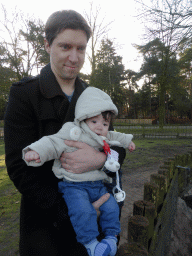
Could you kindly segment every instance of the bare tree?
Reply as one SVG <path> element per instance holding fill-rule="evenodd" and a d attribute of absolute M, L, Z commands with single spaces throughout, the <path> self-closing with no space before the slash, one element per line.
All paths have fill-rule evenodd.
<path fill-rule="evenodd" d="M 88 23 L 92 30 L 92 36 L 90 40 L 90 42 L 91 54 L 88 54 L 88 58 L 91 64 L 91 69 L 92 67 L 91 73 L 92 77 L 94 75 L 96 67 L 96 53 L 98 44 L 99 44 L 104 37 L 106 37 L 107 34 L 110 29 L 110 25 L 111 25 L 113 21 L 109 22 L 110 23 L 105 23 L 105 17 L 101 17 L 100 13 L 101 9 L 101 8 L 96 6 L 96 8 L 94 8 L 93 3 L 92 1 L 90 4 L 90 9 L 89 13 L 85 12 L 85 18 L 86 18 Z"/>
<path fill-rule="evenodd" d="M 8 13 L 4 6 L 2 4 L 1 9 L 2 14 L 0 21 L 1 34 L 0 38 L 1 44 L 4 47 L 5 51 L 4 59 L 6 59 L 6 66 L 15 71 L 19 80 L 24 76 L 30 76 L 34 70 L 39 68 L 44 61 L 42 59 L 42 55 L 44 55 L 44 51 L 43 34 L 44 27 L 43 23 L 39 20 L 38 21 L 31 17 L 25 15 L 15 7 L 14 11 Z"/>
<path fill-rule="evenodd" d="M 157 1 L 152 0 L 152 6 L 146 10 L 148 36 L 152 36 L 152 39 L 156 38 L 160 38 L 165 45 L 170 47 L 172 52 L 178 51 L 178 48 L 185 39 L 188 43 L 191 38 L 192 34 L 192 10 L 191 1 L 187 0 L 155 0 Z"/>

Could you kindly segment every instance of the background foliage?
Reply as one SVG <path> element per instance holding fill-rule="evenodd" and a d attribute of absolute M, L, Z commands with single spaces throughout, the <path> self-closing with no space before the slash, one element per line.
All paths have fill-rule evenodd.
<path fill-rule="evenodd" d="M 139 0 L 134 0 L 140 8 L 138 11 L 138 18 L 142 19 L 146 27 L 143 45 L 135 45 L 138 51 L 143 57 L 143 62 L 138 73 L 133 70 L 126 70 L 123 64 L 123 58 L 117 54 L 115 40 L 108 38 L 107 33 L 110 29 L 111 23 L 105 25 L 104 18 L 99 24 L 99 8 L 94 9 L 93 4 L 90 5 L 90 12 L 85 14 L 87 20 L 93 31 L 93 35 L 89 43 L 90 51 L 88 51 L 91 69 L 90 74 L 80 74 L 90 85 L 100 88 L 109 94 L 119 109 L 119 117 L 136 118 L 151 118 L 158 122 L 161 128 L 166 123 L 177 123 L 183 120 L 191 124 L 192 116 L 192 79 L 191 75 L 192 69 L 192 9 L 190 1 L 186 0 L 151 0 L 150 4 L 146 6 L 145 1 Z M 26 76 L 31 76 L 38 73 L 41 68 L 49 62 L 49 57 L 44 48 L 44 25 L 42 21 L 25 15 L 20 11 L 16 10 L 12 13 L 8 13 L 5 8 L 1 6 L 3 14 L 0 19 L 1 36 L 0 37 L 0 119 L 3 119 L 6 104 L 8 97 L 9 89 L 12 83 L 21 79 Z"/>

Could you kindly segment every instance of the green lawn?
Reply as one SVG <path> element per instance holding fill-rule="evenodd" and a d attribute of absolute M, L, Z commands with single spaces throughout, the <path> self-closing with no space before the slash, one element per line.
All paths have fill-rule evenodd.
<path fill-rule="evenodd" d="M 19 216 L 20 198 L 20 194 L 16 189 L 13 184 L 10 180 L 7 173 L 5 166 L 5 162 L 4 145 L 2 141 L 0 141 L 0 255 L 2 256 L 6 256 L 10 255 L 11 256 L 18 255 L 19 230 Z"/>
<path fill-rule="evenodd" d="M 129 171 L 137 170 L 137 168 L 151 166 L 157 163 L 157 164 L 162 163 L 170 156 L 169 154 L 175 155 L 182 154 L 184 153 L 182 152 L 191 152 L 192 150 L 192 141 L 189 139 L 150 139 L 152 140 L 146 139 L 133 139 L 133 143 L 134 142 L 136 146 L 136 150 L 132 153 L 129 153 L 128 149 L 127 152 L 123 167 L 123 169 L 126 168 L 128 172 Z"/>

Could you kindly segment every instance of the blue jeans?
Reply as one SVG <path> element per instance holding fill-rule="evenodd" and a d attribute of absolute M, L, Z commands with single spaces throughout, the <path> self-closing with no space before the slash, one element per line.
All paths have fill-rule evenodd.
<path fill-rule="evenodd" d="M 103 195 L 108 192 L 102 181 L 88 182 L 71 182 L 63 181 L 59 183 L 59 192 L 63 193 L 63 197 L 67 205 L 68 209 L 68 214 L 70 218 L 72 224 L 77 236 L 77 241 L 83 244 L 87 244 L 98 236 L 99 234 L 97 222 L 97 215 L 96 211 L 92 205 L 92 203 L 99 199 Z M 100 216 L 100 225 L 105 236 L 109 235 L 114 236 L 119 234 L 121 230 L 120 228 L 119 213 L 119 207 L 116 201 L 111 194 L 109 200 L 103 204 L 100 208 L 101 215 Z"/>

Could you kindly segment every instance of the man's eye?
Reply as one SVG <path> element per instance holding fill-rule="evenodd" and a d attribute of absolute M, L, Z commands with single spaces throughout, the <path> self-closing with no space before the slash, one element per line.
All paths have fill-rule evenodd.
<path fill-rule="evenodd" d="M 96 122 L 97 121 L 93 121 L 91 122 L 95 124 Z"/>
<path fill-rule="evenodd" d="M 71 46 L 67 44 L 66 45 L 62 45 L 62 47 L 64 50 L 68 50 L 71 49 Z"/>
<path fill-rule="evenodd" d="M 79 45 L 78 50 L 83 52 L 83 50 L 84 52 L 86 47 L 85 46 L 80 46 Z"/>

